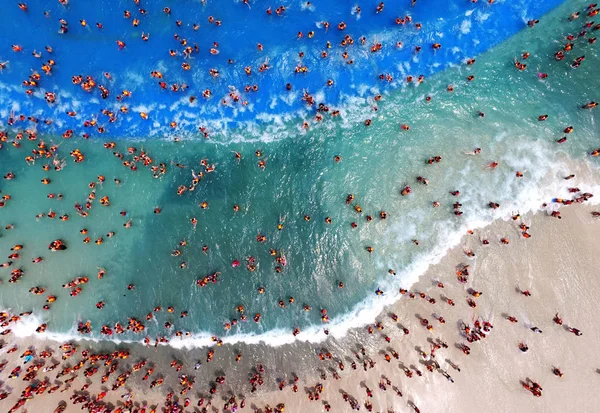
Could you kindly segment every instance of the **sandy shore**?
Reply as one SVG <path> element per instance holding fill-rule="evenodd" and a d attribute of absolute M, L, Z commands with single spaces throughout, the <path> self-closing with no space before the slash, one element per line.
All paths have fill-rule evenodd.
<path fill-rule="evenodd" d="M 367 328 L 351 331 L 345 338 L 316 345 L 301 343 L 272 349 L 266 346 L 217 349 L 214 363 L 194 372 L 195 360 L 206 359 L 206 349 L 177 351 L 166 346 L 155 350 L 133 345 L 131 359 L 121 363 L 117 371 L 106 384 L 111 387 L 115 376 L 126 370 L 128 365 L 144 358 L 157 365 L 156 372 L 148 381 L 140 380 L 146 369 L 133 374 L 125 387 L 108 394 L 105 400 L 115 406 L 123 405 L 121 395 L 130 391 L 137 406 L 158 406 L 156 411 L 162 411 L 165 395 L 171 388 L 178 396 L 177 374 L 196 374 L 194 390 L 178 398 L 190 397 L 191 405 L 184 411 L 200 411 L 196 404 L 200 396 L 208 397 L 209 382 L 222 370 L 228 379 L 213 400 L 213 406 L 223 411 L 223 399 L 236 394 L 238 402 L 246 396 L 246 410 L 285 403 L 287 412 L 322 412 L 327 402 L 333 411 L 351 411 L 351 405 L 342 399 L 345 392 L 365 410 L 365 402 L 370 401 L 373 411 L 410 412 L 412 402 L 423 412 L 516 412 L 595 412 L 600 404 L 597 388 L 600 364 L 596 352 L 600 331 L 596 318 L 599 310 L 600 281 L 595 261 L 600 249 L 600 219 L 592 218 L 588 205 L 561 208 L 562 220 L 541 213 L 515 221 L 499 221 L 464 238 L 461 246 L 454 249 L 438 264 L 430 268 L 411 289 L 417 298 L 404 297 L 378 318 L 385 328 L 369 333 Z M 6 377 L 21 362 L 19 356 L 30 344 L 40 350 L 49 347 L 59 354 L 57 343 L 32 339 L 18 340 L 8 336 L 0 354 L 0 360 L 7 363 L 2 374 L 2 390 L 12 393 L 0 403 L 1 409 L 7 411 L 18 399 L 27 382 Z M 38 412 L 51 411 L 86 383 L 80 373 L 68 391 L 34 396 L 21 411 Z M 494 326 L 485 339 L 469 344 L 463 336 L 463 322 L 473 329 L 475 320 L 488 321 Z M 266 366 L 265 385 L 252 395 L 248 381 L 250 368 L 261 361 Z M 441 367 L 429 373 L 420 351 L 431 353 L 431 342 L 439 338 L 449 345 L 436 351 L 434 359 Z M 528 378 L 541 384 L 544 396 L 536 398 L 521 385 Z M 469 264 L 469 282 L 462 284 L 457 281 L 456 269 L 459 264 Z M 375 367 L 364 372 L 363 361 L 353 355 L 362 347 L 366 348 L 366 358 L 376 362 Z M 102 367 L 87 390 L 92 397 L 103 390 L 98 378 L 107 368 Z M 308 394 L 318 382 L 325 386 L 318 401 L 309 401 Z M 470 289 L 482 292 L 473 309 L 467 303 Z M 150 391 L 149 382 L 160 376 L 165 377 L 165 386 Z M 184 363 L 182 371 L 177 373 L 167 365 L 174 357 Z M 531 239 L 523 238 L 517 225 L 522 222 L 530 226 Z M 300 377 L 297 394 L 291 390 L 292 372 Z M 584 334 L 578 337 L 566 330 L 566 324 L 580 329 Z M 110 351 L 117 347 L 104 344 L 93 346 L 96 351 Z M 384 391 L 378 387 L 383 376 L 393 383 Z M 243 364 L 231 362 L 236 351 L 244 354 Z M 428 319 L 433 328 L 430 332 L 420 324 L 419 317 Z M 456 346 L 465 343 L 472 349 L 468 357 Z M 556 312 L 565 320 L 562 327 L 552 322 Z M 332 354 L 333 360 L 319 361 L 319 352 Z M 392 355 L 391 349 L 398 353 L 398 360 L 385 361 L 385 354 Z M 518 342 L 525 342 L 529 348 L 525 354 L 518 349 Z M 419 297 L 419 291 L 437 301 L 433 304 Z M 553 367 L 559 367 L 565 375 L 561 378 L 553 374 Z M 283 391 L 276 390 L 280 379 L 288 383 Z M 16 343 L 20 349 L 7 355 L 6 350 Z M 449 306 L 440 296 L 452 298 L 456 306 Z M 413 369 L 413 378 L 408 378 L 402 367 Z M 57 368 L 47 375 L 53 386 Z M 69 406 L 66 411 L 80 411 L 81 405 Z M 503 246 L 498 240 L 506 236 L 511 243 Z M 522 296 L 518 289 L 531 291 L 531 297 Z M 517 317 L 518 323 L 510 323 L 506 315 Z M 448 360 L 460 366 L 460 372 L 451 367 Z M 445 325 L 436 320 L 434 316 L 444 316 Z M 396 386 L 404 395 L 399 397 L 391 386 Z M 467 257 L 465 250 L 473 250 L 475 257 Z M 454 381 L 450 382 L 441 372 L 448 372 Z M 399 315 L 396 323 L 390 316 L 391 312 Z M 529 330 L 535 326 L 542 330 L 541 334 Z M 411 334 L 405 335 L 400 326 L 408 328 Z M 367 397 L 366 387 L 372 390 L 373 397 Z M 351 366 L 353 359 L 358 364 L 355 371 Z M 422 372 L 422 377 L 417 376 L 414 366 Z M 444 289 L 437 286 L 437 281 L 444 283 Z M 340 377 L 337 381 L 333 377 L 334 370 Z M 491 245 L 480 243 L 485 237 Z M 72 364 L 81 358 L 77 353 Z M 340 372 L 339 361 L 345 365 Z"/>
<path fill-rule="evenodd" d="M 433 305 L 420 298 L 400 300 L 391 311 L 399 315 L 399 322 L 410 329 L 410 335 L 404 337 L 388 317 L 381 317 L 386 327 L 383 331 L 393 337 L 390 345 L 378 339 L 378 348 L 387 351 L 391 346 L 400 356 L 401 364 L 394 360 L 388 364 L 381 355 L 373 355 L 378 366 L 367 374 L 361 371 L 334 382 L 327 380 L 324 398 L 338 410 L 342 397 L 338 393 L 343 390 L 353 395 L 362 403 L 367 399 L 364 384 L 373 390 L 373 411 L 412 411 L 406 405 L 411 400 L 423 412 L 567 412 L 595 412 L 600 404 L 600 396 L 596 390 L 600 379 L 597 346 L 600 335 L 597 319 L 600 303 L 597 298 L 600 288 L 595 262 L 600 251 L 600 220 L 593 218 L 589 207 L 575 206 L 561 209 L 562 219 L 555 219 L 541 213 L 523 220 L 531 226 L 532 238 L 524 239 L 513 221 L 498 222 L 463 239 L 463 248 L 455 248 L 437 265 L 432 267 L 411 290 L 424 292 L 438 301 Z M 461 335 L 462 321 L 472 326 L 475 319 L 488 320 L 495 326 L 486 339 L 469 345 L 472 353 L 467 357 L 454 344 L 466 342 Z M 435 359 L 454 381 L 450 382 L 441 374 L 427 372 L 418 353 L 419 348 L 429 353 L 429 340 L 440 337 L 447 342 L 450 348 L 437 351 Z M 322 404 L 297 401 L 290 397 L 286 405 L 294 406 L 292 411 L 322 411 Z M 519 384 L 528 378 L 540 383 L 543 389 L 543 397 L 535 398 Z M 385 392 L 377 388 L 382 375 L 387 377 L 405 393 L 401 399 L 389 389 Z M 456 266 L 461 263 L 470 264 L 469 283 L 459 284 L 455 275 Z M 417 366 L 423 373 L 423 377 L 406 378 L 399 364 Z M 469 287 L 484 293 L 476 300 L 477 308 L 470 308 L 466 303 Z M 427 318 L 434 327 L 432 333 L 420 326 L 416 315 Z M 565 330 L 565 325 L 574 326 L 584 333 L 578 337 Z M 441 301 L 440 294 L 452 298 L 456 304 L 453 308 Z M 565 320 L 562 327 L 552 322 L 556 312 Z M 530 350 L 523 354 L 517 346 L 523 340 Z M 462 250 L 471 249 L 477 254 L 474 258 L 467 258 Z M 560 368 L 564 375 L 561 379 L 552 373 L 554 367 Z M 447 321 L 442 325 L 433 318 L 435 312 Z M 510 245 L 498 245 L 500 237 L 508 237 Z M 459 365 L 460 373 L 449 366 L 447 359 Z M 530 298 L 520 294 L 516 288 L 532 292 Z M 518 318 L 518 323 L 508 322 L 506 314 Z M 444 282 L 444 289 L 434 286 L 434 280 Z M 482 246 L 480 238 L 490 239 L 490 245 Z M 530 331 L 535 326 L 542 330 L 541 334 Z M 343 404 L 342 410 L 350 410 L 349 404 Z"/>

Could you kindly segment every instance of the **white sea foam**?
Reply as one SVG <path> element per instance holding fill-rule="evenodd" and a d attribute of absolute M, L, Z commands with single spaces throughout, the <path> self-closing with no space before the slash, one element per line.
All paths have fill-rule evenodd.
<path fill-rule="evenodd" d="M 482 23 L 488 19 L 490 15 L 489 13 L 483 13 L 479 11 L 478 11 L 475 18 L 479 23 Z"/>
<path fill-rule="evenodd" d="M 130 89 L 130 90 L 134 91 L 139 87 L 143 86 L 144 82 L 144 77 L 140 74 L 134 71 L 129 71 L 124 74 L 124 77 L 127 84 Z M 164 71 L 167 68 L 163 68 Z"/>
<path fill-rule="evenodd" d="M 469 19 L 464 19 L 466 20 L 463 20 L 460 26 L 460 32 L 463 34 L 467 34 L 470 32 L 472 23 L 471 22 Z"/>
<path fill-rule="evenodd" d="M 132 111 L 137 112 L 142 112 L 149 113 L 156 108 L 156 104 L 145 105 L 141 104 L 139 105 L 137 105 L 131 108 Z"/>

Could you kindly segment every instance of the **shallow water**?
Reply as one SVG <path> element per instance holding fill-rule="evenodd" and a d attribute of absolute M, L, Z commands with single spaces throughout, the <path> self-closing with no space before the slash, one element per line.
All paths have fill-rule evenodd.
<path fill-rule="evenodd" d="M 15 312 L 33 310 L 54 334 L 72 332 L 75 322 L 90 320 L 96 338 L 102 325 L 127 324 L 128 316 L 142 320 L 158 304 L 164 309 L 145 325 L 150 338 L 185 330 L 194 333 L 194 340 L 174 341 L 173 345 L 205 345 L 214 334 L 228 341 L 265 339 L 271 345 L 293 340 L 292 329 L 299 326 L 302 340 L 323 340 L 323 325 L 339 336 L 351 326 L 371 321 L 384 304 L 396 299 L 399 285 L 408 287 L 431 262 L 435 262 L 470 228 L 511 213 L 537 209 L 555 196 L 569 197 L 566 187 L 576 186 L 587 192 L 597 183 L 559 180 L 571 172 L 560 161 L 566 156 L 598 166 L 586 153 L 598 146 L 598 111 L 580 109 L 600 86 L 593 69 L 600 66 L 597 46 L 578 39 L 574 51 L 561 63 L 552 59 L 566 32 L 578 32 L 584 19 L 568 22 L 565 18 L 585 2 L 567 2 L 546 16 L 535 28 L 524 30 L 478 57 L 475 65 L 455 67 L 436 74 L 418 86 L 411 84 L 386 93 L 374 113 L 371 102 L 349 97 L 341 107 L 341 118 L 327 118 L 303 131 L 297 119 L 230 129 L 209 139 L 189 139 L 177 143 L 171 139 L 117 140 L 116 150 L 126 155 L 128 146 L 148 152 L 156 165 L 164 161 L 169 172 L 156 180 L 140 162 L 136 173 L 123 166 L 99 140 L 63 139 L 54 135 L 39 135 L 38 140 L 59 145 L 59 158 L 69 158 L 70 151 L 78 147 L 87 159 L 78 165 L 70 159 L 62 172 L 42 171 L 43 159 L 28 167 L 24 158 L 38 142 L 22 141 L 20 150 L 6 143 L 0 154 L 0 173 L 14 172 L 17 179 L 2 182 L 2 193 L 12 197 L 0 211 L 0 225 L 15 224 L 15 229 L 1 231 L 0 249 L 8 255 L 13 244 L 26 246 L 11 268 L 1 268 L 0 303 Z M 99 174 L 107 180 L 96 188 L 96 200 L 87 218 L 78 217 L 72 205 L 84 202 Z M 176 195 L 178 185 L 191 185 L 192 171 L 202 171 L 201 158 L 216 166 L 214 172 L 206 174 L 194 191 Z M 80 275 L 91 279 L 78 297 L 69 297 L 69 290 L 60 287 Z M 224 331 L 223 324 L 240 315 L 235 308 L 243 304 L 249 320 Z M 531 54 L 526 72 L 519 72 L 513 66 L 514 57 L 526 50 Z M 57 237 L 67 242 L 68 251 L 50 253 L 46 246 Z M 279 274 L 269 249 L 285 254 L 287 264 Z M 219 271 L 218 283 L 199 288 L 196 280 Z M 22 267 L 26 275 L 16 284 L 7 283 L 11 269 Z M 555 142 L 569 124 L 576 128 L 563 146 Z M 50 311 L 40 309 L 49 293 L 58 296 Z M 568 67 L 574 57 L 585 54 L 586 59 L 578 70 Z M 179 258 L 169 256 L 183 238 L 188 242 Z M 245 259 L 251 255 L 258 263 L 254 273 L 245 269 Z M 332 320 L 327 326 L 320 321 L 319 310 L 326 308 Z M 452 204 L 458 200 L 463 204 L 461 218 L 452 214 Z M 35 285 L 47 288 L 41 297 L 26 292 Z M 54 220 L 34 217 L 51 209 L 58 214 Z M 88 228 L 92 243 L 82 244 L 81 228 Z M 442 163 L 427 166 L 427 158 L 440 154 Z M 399 192 L 408 183 L 414 192 L 405 198 Z M 127 333 L 116 338 L 139 340 L 144 336 Z M 47 199 L 49 192 L 65 194 L 63 200 Z M 108 195 L 111 207 L 100 206 L 97 200 Z M 101 281 L 95 277 L 99 266 L 108 272 Z M 477 147 L 483 149 L 480 156 L 463 155 Z M 416 182 L 417 175 L 430 179 L 427 187 Z M 351 206 L 344 203 L 349 192 L 356 197 Z M 31 258 L 44 256 L 43 264 L 32 265 Z M 491 201 L 501 204 L 497 211 L 486 207 Z M 106 301 L 103 311 L 95 309 L 95 302 Z M 257 243 L 256 234 L 264 234 L 268 241 Z M 546 112 L 550 118 L 543 123 L 536 118 Z M 52 180 L 47 187 L 39 182 L 45 176 Z M 485 167 L 495 160 L 500 165 L 493 170 Z M 388 212 L 387 220 L 379 220 L 380 210 Z M 93 241 L 103 235 L 105 243 L 96 246 Z M 64 223 L 57 218 L 66 212 L 70 219 Z M 189 310 L 189 318 L 178 318 L 182 310 Z M 263 316 L 258 324 L 251 319 L 258 312 Z M 175 325 L 168 331 L 162 325 L 168 320 Z M 134 226 L 126 230 L 122 224 L 131 219 Z M 386 293 L 382 298 L 374 295 L 378 287 Z M 199 219 L 195 230 L 189 221 L 192 217 Z M 358 215 L 352 205 L 360 205 L 364 212 Z M 239 268 L 231 268 L 234 259 L 242 261 Z M 176 308 L 172 315 L 164 310 L 172 304 Z M 549 74 L 545 81 L 538 78 L 540 71 Z M 266 161 L 264 171 L 257 166 L 260 159 Z M 265 286 L 265 295 L 257 294 L 258 286 Z M 464 80 L 470 73 L 476 77 L 472 83 Z M 410 124 L 410 131 L 402 131 L 400 124 Z M 364 119 L 373 119 L 370 127 L 363 126 Z M 431 208 L 433 200 L 441 202 L 440 208 Z M 515 171 L 524 172 L 524 178 L 516 179 Z M 279 307 L 278 300 L 286 301 L 286 310 Z M 448 194 L 460 189 L 459 199 Z M 365 215 L 373 215 L 373 222 L 366 223 Z M 242 159 L 236 160 L 232 151 L 240 152 Z M 152 211 L 155 207 L 163 208 L 159 216 Z M 104 235 L 115 230 L 113 239 Z M 454 93 L 445 89 L 453 83 Z M 208 209 L 198 207 L 206 200 Z M 182 170 L 171 163 L 186 165 Z M 398 275 L 387 274 L 391 267 Z M 178 267 L 185 260 L 186 270 Z"/>

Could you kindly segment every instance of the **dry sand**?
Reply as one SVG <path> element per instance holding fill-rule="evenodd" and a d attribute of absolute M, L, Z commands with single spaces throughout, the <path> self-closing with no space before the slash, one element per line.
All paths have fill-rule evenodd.
<path fill-rule="evenodd" d="M 600 220 L 591 216 L 592 207 L 571 206 L 561 209 L 563 219 L 552 218 L 542 213 L 522 218 L 531 228 L 532 239 L 522 238 L 515 220 L 500 221 L 463 238 L 462 246 L 454 249 L 438 264 L 430 268 L 410 290 L 436 298 L 434 305 L 418 297 L 414 300 L 404 297 L 379 317 L 385 328 L 370 335 L 365 329 L 353 330 L 342 340 L 332 340 L 317 346 L 306 343 L 270 349 L 263 347 L 260 352 L 271 360 L 268 382 L 258 395 L 250 395 L 246 372 L 237 371 L 227 376 L 240 376 L 243 380 L 229 385 L 235 394 L 246 393 L 247 407 L 242 411 L 285 403 L 286 412 L 322 412 L 326 400 L 332 407 L 331 412 L 351 411 L 350 405 L 343 400 L 342 393 L 346 392 L 357 400 L 365 412 L 366 385 L 373 391 L 372 403 L 374 412 L 411 412 L 408 402 L 413 402 L 423 412 L 600 412 L 600 394 L 596 391 L 600 382 L 600 359 L 597 354 L 600 340 L 600 327 L 597 319 L 600 307 L 600 272 L 597 268 L 597 260 L 600 255 Z M 0 402 L 0 410 L 6 411 L 15 403 L 26 383 L 19 379 L 5 379 L 19 361 L 18 357 L 28 344 L 57 348 L 56 343 L 21 339 L 17 353 L 6 355 L 7 344 L 0 352 L 0 360 L 9 362 L 2 374 L 3 390 L 9 389 L 13 392 L 8 399 Z M 471 354 L 467 357 L 454 345 L 466 342 L 461 335 L 462 322 L 472 325 L 478 319 L 490 321 L 495 326 L 486 339 L 470 344 Z M 453 384 L 438 372 L 427 372 L 417 348 L 430 353 L 430 340 L 440 337 L 450 348 L 437 350 L 435 360 L 455 379 Z M 149 391 L 147 383 L 135 378 L 127 382 L 136 401 L 162 405 L 167 385 L 158 391 Z M 34 397 L 25 407 L 27 412 L 51 412 L 60 400 L 69 400 L 72 391 Z M 173 355 L 173 350 L 166 347 L 157 350 L 133 349 L 135 354 L 163 364 Z M 368 354 L 378 365 L 364 373 L 360 360 L 356 371 L 349 365 L 360 346 L 366 347 Z M 277 379 L 291 379 L 291 371 L 300 372 L 299 392 L 294 394 L 289 385 L 283 391 L 273 390 Z M 535 379 L 543 388 L 543 397 L 536 398 L 521 387 L 520 380 Z M 184 352 L 179 356 L 186 361 L 187 373 L 194 373 L 192 360 L 206 353 L 204 349 Z M 470 264 L 469 283 L 460 284 L 454 274 L 459 263 Z M 340 373 L 337 360 L 319 362 L 316 353 L 325 348 L 345 364 L 345 369 Z M 552 322 L 558 311 L 566 324 L 579 328 L 584 334 L 578 337 Z M 306 392 L 319 382 L 326 387 L 319 401 L 309 401 Z M 400 398 L 389 386 L 387 392 L 378 388 L 382 375 L 388 378 L 405 394 Z M 470 308 L 466 302 L 469 287 L 484 293 L 476 300 L 477 308 Z M 197 378 L 196 390 L 206 393 L 206 382 L 215 376 L 205 372 Z M 423 377 L 407 377 L 399 365 L 418 367 L 423 373 Z M 400 324 L 411 330 L 406 337 L 389 316 L 391 312 L 398 314 Z M 427 318 L 434 327 L 431 333 L 420 325 L 417 315 Z M 392 347 L 399 355 L 399 360 L 385 361 L 382 352 L 390 353 Z M 105 399 L 119 405 L 124 390 L 120 390 Z M 175 383 L 177 374 L 167 366 L 158 368 Z M 96 394 L 101 390 L 97 374 L 89 393 Z M 441 294 L 453 299 L 457 305 L 452 307 L 439 298 Z M 530 351 L 522 353 L 518 348 L 519 341 L 527 342 Z M 73 382 L 72 389 L 79 389 L 85 381 L 80 377 Z M 561 379 L 551 373 L 554 366 L 565 372 Z M 191 412 L 199 397 L 196 392 L 188 395 L 192 400 Z M 450 367 L 446 359 L 460 365 L 460 373 Z M 434 319 L 433 313 L 443 316 L 446 321 L 443 325 Z M 505 319 L 507 313 L 517 318 L 519 323 L 512 323 Z M 531 291 L 532 297 L 524 297 L 516 288 Z M 332 368 L 337 370 L 342 379 L 332 379 Z M 322 381 L 316 368 L 326 372 L 327 379 Z M 508 237 L 510 245 L 499 244 L 500 237 Z M 463 252 L 470 248 L 477 256 L 470 258 Z M 530 328 L 535 325 L 544 332 L 537 335 Z M 445 288 L 436 287 L 434 280 L 443 281 Z M 482 238 L 489 238 L 490 246 L 481 245 Z M 391 344 L 386 343 L 382 334 L 391 336 Z M 216 400 L 214 404 L 222 410 L 223 402 Z M 66 411 L 80 411 L 80 405 Z M 252 354 L 252 349 L 244 349 L 244 354 Z"/>

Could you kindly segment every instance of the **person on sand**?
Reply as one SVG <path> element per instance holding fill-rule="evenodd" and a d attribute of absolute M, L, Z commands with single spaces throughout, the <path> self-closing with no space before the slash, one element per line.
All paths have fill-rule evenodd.
<path fill-rule="evenodd" d="M 538 333 L 542 333 L 542 329 L 541 331 L 538 327 L 535 326 L 530 328 L 533 332 Z"/>

